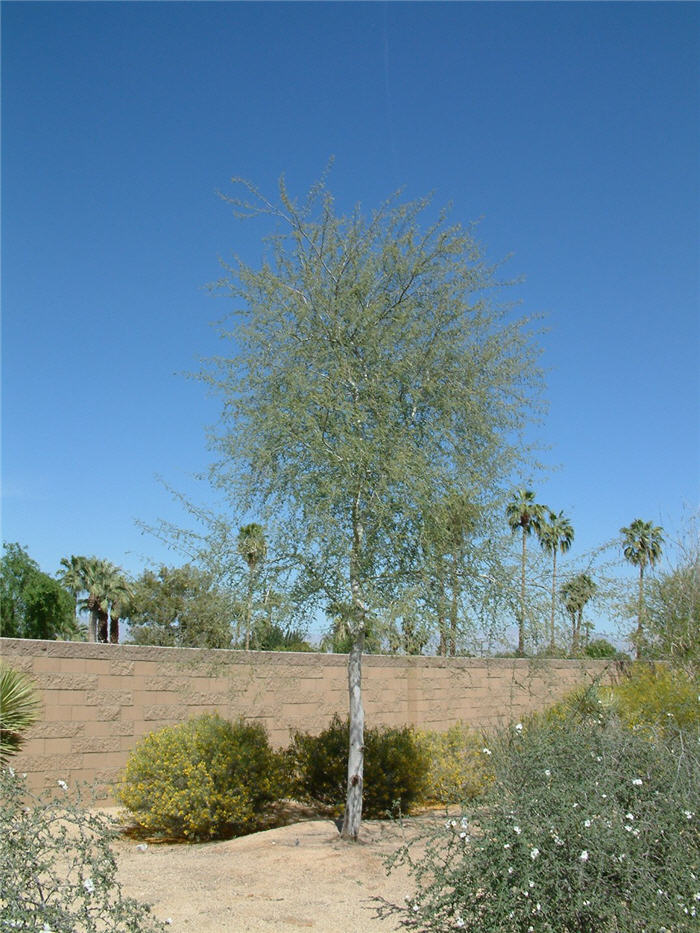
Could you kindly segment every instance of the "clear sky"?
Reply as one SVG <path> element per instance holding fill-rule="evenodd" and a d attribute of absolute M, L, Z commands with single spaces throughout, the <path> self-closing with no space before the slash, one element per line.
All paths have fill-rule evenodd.
<path fill-rule="evenodd" d="M 272 195 L 283 171 L 293 192 L 303 194 L 334 154 L 330 184 L 343 208 L 359 201 L 370 208 L 400 186 L 410 199 L 434 191 L 437 204 L 452 202 L 455 221 L 481 220 L 479 237 L 492 260 L 511 254 L 506 270 L 525 281 L 511 292 L 526 313 L 545 313 L 548 331 L 542 339 L 549 412 L 531 437 L 549 446 L 542 459 L 555 471 L 531 478 L 540 500 L 569 514 L 577 533 L 573 556 L 617 536 L 619 528 L 640 516 L 676 530 L 684 508 L 697 509 L 700 473 L 699 194 L 700 160 L 700 6 L 690 3 L 56 3 L 3 2 L 2 7 L 2 443 L 2 538 L 22 543 L 48 573 L 70 553 L 102 556 L 136 574 L 149 558 L 178 562 L 134 523 L 183 516 L 156 479 L 157 473 L 183 492 L 206 498 L 191 476 L 209 464 L 204 428 L 218 417 L 219 402 L 182 375 L 221 347 L 210 324 L 228 310 L 203 287 L 219 275 L 218 257 L 239 253 L 253 262 L 260 253 L 259 231 L 237 221 L 215 192 L 228 189 L 231 175 L 246 176 Z"/>

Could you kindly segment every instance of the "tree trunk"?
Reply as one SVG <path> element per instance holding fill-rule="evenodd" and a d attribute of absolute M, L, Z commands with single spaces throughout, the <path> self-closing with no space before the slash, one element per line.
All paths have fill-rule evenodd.
<path fill-rule="evenodd" d="M 346 804 L 341 836 L 345 839 L 357 841 L 361 823 L 362 811 L 364 754 L 364 712 L 362 702 L 361 679 L 362 673 L 361 666 L 365 632 L 361 631 L 354 639 L 348 662 L 349 711 L 350 715 L 349 736 L 348 773 Z"/>
<path fill-rule="evenodd" d="M 93 607 L 89 607 L 88 639 L 89 642 L 96 642 L 97 638 L 97 610 Z"/>
<path fill-rule="evenodd" d="M 251 569 L 249 574 L 248 589 L 246 612 L 245 650 L 250 651 L 250 639 L 252 616 L 253 592 L 253 573 Z"/>
<path fill-rule="evenodd" d="M 109 617 L 108 613 L 98 609 L 98 635 L 97 640 L 101 643 L 107 643 L 109 639 L 108 640 Z"/>
<path fill-rule="evenodd" d="M 352 626 L 353 642 L 348 659 L 349 725 L 348 776 L 345 814 L 341 834 L 342 838 L 357 841 L 361 823 L 364 761 L 364 715 L 361 684 L 362 672 L 362 656 L 364 645 L 367 609 L 363 596 L 358 572 L 363 545 L 364 529 L 360 514 L 361 484 L 355 494 L 352 510 L 352 522 L 353 540 L 350 558 L 349 576 L 353 610 Z"/>
<path fill-rule="evenodd" d="M 109 639 L 110 643 L 115 644 L 119 643 L 119 615 L 110 615 L 110 624 Z"/>
<path fill-rule="evenodd" d="M 453 657 L 456 656 L 456 650 L 458 615 L 459 591 L 458 557 L 457 553 L 453 553 L 452 558 L 451 591 L 450 616 L 450 630 L 448 654 Z"/>
<path fill-rule="evenodd" d="M 526 563 L 526 531 L 523 527 L 522 544 L 521 588 L 521 598 L 520 617 L 518 627 L 518 654 L 525 655 L 524 644 L 525 612 L 525 585 Z"/>
<path fill-rule="evenodd" d="M 550 634 L 550 650 L 555 651 L 555 612 L 556 590 L 556 564 L 557 550 L 555 546 L 553 553 L 553 564 L 552 587 L 552 600 L 551 611 Z"/>
<path fill-rule="evenodd" d="M 638 621 L 636 637 L 635 652 L 636 660 L 639 660 L 640 656 L 641 641 L 643 632 L 643 616 L 644 610 L 643 587 L 644 564 L 640 563 L 639 589 L 638 602 Z"/>

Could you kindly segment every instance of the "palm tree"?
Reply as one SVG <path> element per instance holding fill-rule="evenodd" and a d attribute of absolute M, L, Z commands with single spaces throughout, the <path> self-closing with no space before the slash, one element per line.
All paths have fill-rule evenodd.
<path fill-rule="evenodd" d="M 661 556 L 663 542 L 663 529 L 641 519 L 636 519 L 627 527 L 620 528 L 620 532 L 623 536 L 622 545 L 624 556 L 632 565 L 639 567 L 638 618 L 637 630 L 635 638 L 635 648 L 636 658 L 639 659 L 643 632 L 644 610 L 644 600 L 643 587 L 644 571 L 646 566 L 653 568 Z"/>
<path fill-rule="evenodd" d="M 565 608 L 571 619 L 572 625 L 572 654 L 576 654 L 580 646 L 580 634 L 583 628 L 583 610 L 586 604 L 594 595 L 597 587 L 589 575 L 585 573 L 579 573 L 564 584 L 561 589 L 561 594 L 564 601 Z"/>
<path fill-rule="evenodd" d="M 555 614 L 557 558 L 558 552 L 565 553 L 570 549 L 574 539 L 574 531 L 570 521 L 561 510 L 558 514 L 549 511 L 547 518 L 542 521 L 538 530 L 538 535 L 541 546 L 547 552 L 552 554 L 553 563 L 551 615 L 550 628 L 550 649 L 555 650 Z"/>
<path fill-rule="evenodd" d="M 84 593 L 84 597 L 80 598 L 79 605 L 90 613 L 88 641 L 110 642 L 109 626 L 111 609 L 114 622 L 114 634 L 110 641 L 118 641 L 118 619 L 130 591 L 121 569 L 110 562 L 93 557 L 89 558 L 74 555 L 69 558 L 61 559 L 62 572 L 61 579 L 64 586 L 77 598 Z"/>
<path fill-rule="evenodd" d="M 532 490 L 524 489 L 518 489 L 514 493 L 505 510 L 507 520 L 513 534 L 520 528 L 522 533 L 521 597 L 518 624 L 518 654 L 524 654 L 524 631 L 526 615 L 525 585 L 526 579 L 526 539 L 534 531 L 539 529 L 545 507 L 536 503 L 535 494 Z"/>
<path fill-rule="evenodd" d="M 246 563 L 249 569 L 248 582 L 248 593 L 246 611 L 245 651 L 250 649 L 250 637 L 252 617 L 255 577 L 259 568 L 265 559 L 267 550 L 263 527 L 257 523 L 250 523 L 240 528 L 237 543 L 238 551 Z"/>

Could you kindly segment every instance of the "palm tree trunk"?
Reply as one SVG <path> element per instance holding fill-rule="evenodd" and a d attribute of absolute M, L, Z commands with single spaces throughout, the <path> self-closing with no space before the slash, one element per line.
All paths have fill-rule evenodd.
<path fill-rule="evenodd" d="M 520 616 L 518 628 L 518 654 L 524 655 L 525 603 L 526 556 L 526 533 L 523 527 L 522 544 L 521 588 L 521 597 Z"/>
<path fill-rule="evenodd" d="M 251 569 L 249 573 L 248 588 L 246 612 L 245 650 L 250 651 L 250 639 L 252 616 L 253 594 L 253 573 Z"/>
<path fill-rule="evenodd" d="M 636 637 L 635 652 L 636 660 L 639 660 L 640 656 L 641 643 L 643 631 L 643 617 L 644 609 L 643 586 L 644 565 L 640 563 L 639 589 L 638 600 L 638 621 Z"/>
<path fill-rule="evenodd" d="M 88 641 L 94 643 L 97 639 L 97 609 L 91 606 L 89 610 L 88 637 Z"/>
<path fill-rule="evenodd" d="M 552 598 L 551 609 L 550 636 L 550 650 L 555 651 L 555 612 L 556 590 L 556 566 L 557 550 L 555 546 L 553 550 Z"/>
<path fill-rule="evenodd" d="M 118 644 L 119 640 L 119 615 L 110 615 L 110 624 L 109 639 L 110 643 L 114 644 Z"/>

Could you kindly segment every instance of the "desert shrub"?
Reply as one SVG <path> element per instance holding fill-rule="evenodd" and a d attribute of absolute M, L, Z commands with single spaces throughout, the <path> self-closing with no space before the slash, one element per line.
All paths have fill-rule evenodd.
<path fill-rule="evenodd" d="M 37 797 L 28 793 L 25 781 L 8 768 L 0 773 L 0 931 L 20 930 L 41 933 L 150 933 L 166 930 L 165 926 L 151 916 L 149 907 L 122 895 L 117 878 L 117 866 L 110 842 L 118 835 L 116 824 L 104 815 L 83 809 L 79 796 L 71 797 L 64 782 L 56 794 Z"/>
<path fill-rule="evenodd" d="M 609 694 L 622 721 L 634 728 L 645 729 L 688 728 L 700 725 L 700 688 L 697 678 L 680 669 L 674 669 L 667 665 L 635 664 L 629 672 Z"/>
<path fill-rule="evenodd" d="M 144 737 L 130 755 L 117 796 L 133 817 L 138 829 L 145 833 L 194 841 L 231 837 L 253 831 L 266 806 L 281 794 L 282 771 L 280 758 L 270 747 L 266 733 L 262 725 L 246 723 L 242 720 L 232 724 L 216 715 L 202 715 L 185 723 L 165 728 Z"/>
<path fill-rule="evenodd" d="M 403 813 L 409 812 L 412 804 L 422 796 L 428 767 L 428 758 L 414 730 L 408 727 L 398 728 L 377 727 L 364 729 L 364 760 L 363 813 L 366 817 L 381 818 L 394 809 L 397 803 Z M 290 770 L 293 775 L 295 796 L 300 799 L 324 804 L 339 813 L 343 810 L 346 795 L 349 734 L 349 724 L 336 715 L 326 729 L 317 736 L 296 732 L 287 753 Z"/>
<path fill-rule="evenodd" d="M 447 804 L 471 800 L 481 795 L 492 778 L 489 759 L 483 752 L 484 742 L 482 737 L 463 723 L 457 723 L 444 732 L 424 731 L 417 732 L 417 737 L 428 758 L 428 770 L 425 778 L 422 797 L 425 802 Z"/>
<path fill-rule="evenodd" d="M 630 658 L 624 653 L 619 651 L 611 642 L 604 638 L 592 639 L 583 647 L 583 655 L 593 659 L 618 659 L 622 660 Z"/>
<path fill-rule="evenodd" d="M 30 679 L 23 673 L 12 669 L 0 663 L 0 762 L 6 762 L 9 756 L 17 753 L 23 744 L 25 731 L 38 719 L 40 705 L 39 698 Z"/>
<path fill-rule="evenodd" d="M 597 708 L 592 716 L 575 712 L 550 722 L 543 718 L 516 725 L 497 735 L 489 748 L 496 778 L 482 799 L 433 833 L 414 861 L 411 847 L 401 849 L 394 861 L 408 861 L 417 883 L 416 894 L 407 906 L 395 908 L 415 930 L 465 930 L 483 933 L 626 933 L 697 931 L 700 908 L 700 765 L 697 732 L 661 733 L 654 742 L 624 727 L 614 715 L 600 715 Z"/>

